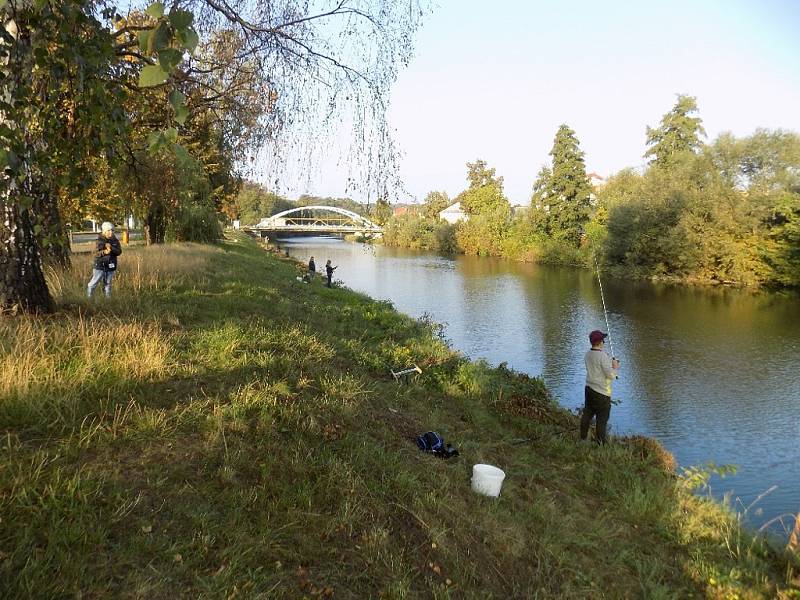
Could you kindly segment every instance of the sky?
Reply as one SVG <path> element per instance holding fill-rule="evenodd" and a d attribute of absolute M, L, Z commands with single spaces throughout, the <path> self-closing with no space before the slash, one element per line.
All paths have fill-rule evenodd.
<path fill-rule="evenodd" d="M 395 202 L 422 201 L 429 191 L 441 189 L 453 197 L 466 187 L 466 163 L 482 158 L 504 178 L 506 193 L 512 204 L 528 204 L 537 171 L 548 162 L 555 132 L 563 122 L 576 132 L 585 156 L 587 171 L 606 177 L 622 169 L 643 165 L 646 126 L 657 126 L 662 116 L 673 107 L 677 93 L 695 95 L 709 142 L 726 130 L 743 137 L 759 127 L 800 131 L 800 0 L 676 0 L 655 2 L 578 0 L 550 1 L 499 0 L 491 4 L 481 0 L 440 0 L 418 34 L 414 61 L 400 73 L 392 93 L 389 117 L 402 157 L 400 174 L 410 196 L 391 199 Z M 307 183 L 293 192 L 329 196 L 345 196 L 347 172 L 345 164 L 322 163 Z"/>

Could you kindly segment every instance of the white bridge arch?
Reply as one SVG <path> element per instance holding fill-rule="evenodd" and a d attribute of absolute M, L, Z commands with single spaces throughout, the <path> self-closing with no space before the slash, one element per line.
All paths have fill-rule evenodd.
<path fill-rule="evenodd" d="M 368 219 L 352 211 L 338 207 L 314 205 L 294 208 L 261 219 L 258 224 L 247 229 L 263 234 L 284 232 L 313 233 L 353 233 L 376 234 L 382 233 L 382 228 Z M 327 214 L 307 216 L 311 212 L 321 212 Z"/>

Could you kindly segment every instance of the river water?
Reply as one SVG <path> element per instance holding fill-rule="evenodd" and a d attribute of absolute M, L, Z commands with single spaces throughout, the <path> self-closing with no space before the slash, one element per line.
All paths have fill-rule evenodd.
<path fill-rule="evenodd" d="M 611 431 L 617 434 L 643 434 L 660 440 L 681 465 L 737 464 L 738 473 L 710 481 L 714 496 L 730 495 L 732 505 L 752 524 L 785 535 L 794 514 L 800 512 L 800 299 L 797 295 L 659 285 L 603 278 L 613 351 L 623 364 L 612 395 L 623 403 L 612 408 Z M 583 356 L 588 347 L 588 331 L 606 328 L 597 278 L 589 271 L 538 266 L 497 259 L 459 256 L 452 259 L 427 253 L 318 238 L 295 238 L 279 242 L 290 254 L 305 263 L 312 254 L 319 269 L 329 257 L 339 267 L 334 276 L 350 288 L 391 301 L 398 310 L 417 318 L 425 314 L 446 325 L 445 334 L 454 347 L 473 359 L 483 358 L 493 365 L 505 362 L 515 370 L 542 377 L 561 405 L 571 409 L 582 406 L 584 378 Z"/>

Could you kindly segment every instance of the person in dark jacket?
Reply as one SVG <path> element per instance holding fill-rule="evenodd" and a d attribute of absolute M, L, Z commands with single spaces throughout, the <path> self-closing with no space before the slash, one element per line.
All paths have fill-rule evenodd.
<path fill-rule="evenodd" d="M 327 260 L 325 268 L 326 268 L 327 282 L 327 287 L 332 288 L 332 279 L 333 273 L 339 266 L 331 266 L 331 259 Z"/>
<path fill-rule="evenodd" d="M 122 252 L 119 240 L 115 237 L 113 225 L 109 222 L 104 222 L 101 227 L 101 232 L 96 241 L 96 250 L 94 254 L 94 260 L 92 277 L 87 287 L 87 295 L 90 299 L 93 292 L 102 279 L 104 285 L 105 297 L 110 297 L 112 281 L 118 266 L 118 257 Z"/>
<path fill-rule="evenodd" d="M 316 274 L 316 269 L 313 255 L 309 260 L 308 267 L 308 275 L 309 281 L 313 281 L 314 278 Z"/>

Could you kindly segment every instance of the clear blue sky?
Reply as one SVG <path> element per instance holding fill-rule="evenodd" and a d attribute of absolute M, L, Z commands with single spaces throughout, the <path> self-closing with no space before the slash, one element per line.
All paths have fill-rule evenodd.
<path fill-rule="evenodd" d="M 504 177 L 507 194 L 514 205 L 528 203 L 535 174 L 549 160 L 548 153 L 559 124 L 566 123 L 575 130 L 586 155 L 587 170 L 606 176 L 628 166 L 642 165 L 646 125 L 656 126 L 679 92 L 696 96 L 709 141 L 725 130 L 745 136 L 759 127 L 800 130 L 800 0 L 677 0 L 656 2 L 579 0 L 557 2 L 506 0 L 489 5 L 483 0 L 442 0 L 418 34 L 416 59 L 401 73 L 393 92 L 390 117 L 403 157 L 401 173 L 408 191 L 420 201 L 431 190 L 443 190 L 454 196 L 466 187 L 466 162 L 482 157 Z M 304 191 L 321 195 L 344 195 L 345 168 L 324 163 Z"/>

